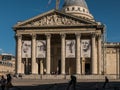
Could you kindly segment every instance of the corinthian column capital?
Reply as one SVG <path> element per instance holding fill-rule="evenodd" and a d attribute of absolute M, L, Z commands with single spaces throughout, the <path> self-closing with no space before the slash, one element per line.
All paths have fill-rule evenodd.
<path fill-rule="evenodd" d="M 32 34 L 32 39 L 35 39 L 36 38 L 36 34 Z"/>
<path fill-rule="evenodd" d="M 61 38 L 65 38 L 66 36 L 65 32 L 64 34 L 63 32 L 61 35 Z"/>
<path fill-rule="evenodd" d="M 51 38 L 51 34 L 45 34 L 47 38 Z"/>
<path fill-rule="evenodd" d="M 75 33 L 76 37 L 80 38 L 81 37 L 81 33 Z"/>
<path fill-rule="evenodd" d="M 101 39 L 102 35 L 99 34 L 97 35 L 98 39 Z"/>
<path fill-rule="evenodd" d="M 17 34 L 14 36 L 18 39 L 22 39 L 22 35 L 21 34 Z"/>
<path fill-rule="evenodd" d="M 92 38 L 96 37 L 96 34 L 95 33 L 91 33 L 92 37 Z"/>

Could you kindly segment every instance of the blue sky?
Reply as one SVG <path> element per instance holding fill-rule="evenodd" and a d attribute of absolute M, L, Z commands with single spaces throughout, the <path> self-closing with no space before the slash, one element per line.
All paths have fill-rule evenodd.
<path fill-rule="evenodd" d="M 48 0 L 0 0 L 0 53 L 2 52 L 6 53 L 10 53 L 15 55 L 15 46 L 14 32 L 12 28 L 18 21 L 23 21 L 33 17 L 50 10 L 55 8 L 55 0 L 51 0 L 51 4 L 48 5 Z M 106 25 L 107 37 L 107 41 L 110 42 L 120 42 L 120 23 L 119 24 L 120 18 L 120 9 L 119 11 L 120 5 L 120 0 L 86 0 L 88 6 L 91 13 L 94 17 L 96 21 L 99 21 Z M 60 6 L 61 8 L 65 0 L 59 0 L 61 1 Z"/>

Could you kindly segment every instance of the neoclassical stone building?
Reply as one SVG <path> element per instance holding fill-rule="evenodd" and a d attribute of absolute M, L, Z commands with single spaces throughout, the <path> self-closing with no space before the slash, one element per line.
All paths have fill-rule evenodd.
<path fill-rule="evenodd" d="M 65 76 L 69 75 L 74 74 L 79 78 L 83 78 L 80 76 L 87 76 L 87 78 L 91 77 L 92 76 L 99 76 L 99 78 L 105 75 L 107 75 L 111 76 L 115 78 L 119 78 L 120 71 L 119 68 L 120 67 L 119 62 L 119 50 L 120 46 L 119 43 L 105 43 L 104 38 L 104 34 L 105 30 L 104 25 L 100 22 L 95 21 L 95 20 L 92 14 L 90 13 L 86 3 L 85 0 L 65 0 L 62 10 L 55 9 L 44 13 L 30 19 L 22 22 L 18 22 L 14 27 L 15 35 L 16 33 L 16 57 L 17 55 L 16 64 L 16 73 L 18 74 L 22 74 L 29 75 L 27 74 L 35 75 L 50 76 L 54 75 L 61 76 Z"/>

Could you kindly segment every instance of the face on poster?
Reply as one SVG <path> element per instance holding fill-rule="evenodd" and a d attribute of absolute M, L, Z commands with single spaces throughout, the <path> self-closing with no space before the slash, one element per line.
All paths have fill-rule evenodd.
<path fill-rule="evenodd" d="M 22 41 L 22 58 L 31 58 L 31 41 Z"/>
<path fill-rule="evenodd" d="M 89 39 L 87 40 L 81 40 L 81 57 L 90 57 L 91 55 L 91 49 L 90 40 Z"/>
<path fill-rule="evenodd" d="M 37 54 L 37 58 L 45 58 L 46 56 L 46 40 L 37 40 L 36 47 L 37 51 L 36 49 L 37 53 L 36 56 Z"/>
<path fill-rule="evenodd" d="M 66 40 L 66 58 L 75 58 L 75 40 Z"/>

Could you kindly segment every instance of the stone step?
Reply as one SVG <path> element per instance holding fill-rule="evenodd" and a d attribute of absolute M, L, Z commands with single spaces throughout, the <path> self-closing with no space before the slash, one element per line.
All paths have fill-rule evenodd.
<path fill-rule="evenodd" d="M 27 79 L 70 79 L 70 76 L 72 75 L 21 75 L 23 76 L 18 78 Z M 120 79 L 115 75 L 77 75 L 73 75 L 76 76 L 77 79 L 84 80 L 104 80 L 105 78 L 105 76 L 107 76 L 109 80 L 110 79 L 115 80 L 116 79 Z"/>

